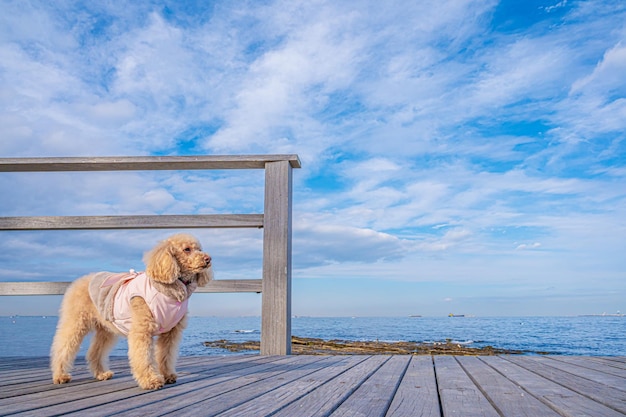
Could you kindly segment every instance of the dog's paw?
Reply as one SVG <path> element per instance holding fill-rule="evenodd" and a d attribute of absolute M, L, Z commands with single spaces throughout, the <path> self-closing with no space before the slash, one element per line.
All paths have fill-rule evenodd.
<path fill-rule="evenodd" d="M 177 379 L 177 374 L 173 373 L 171 374 L 165 374 L 164 376 L 165 384 L 172 384 L 176 383 Z"/>
<path fill-rule="evenodd" d="M 165 379 L 160 375 L 154 375 L 143 378 L 139 378 L 137 381 L 139 385 L 142 389 L 149 390 L 155 390 L 159 389 L 163 387 L 165 383 Z"/>
<path fill-rule="evenodd" d="M 108 380 L 112 378 L 114 374 L 113 372 L 109 370 L 109 371 L 102 372 L 95 375 L 96 379 L 100 381 Z"/>
<path fill-rule="evenodd" d="M 56 384 L 63 384 L 67 383 L 71 381 L 71 375 L 69 374 L 62 374 L 58 375 L 54 375 L 53 378 L 53 383 Z"/>

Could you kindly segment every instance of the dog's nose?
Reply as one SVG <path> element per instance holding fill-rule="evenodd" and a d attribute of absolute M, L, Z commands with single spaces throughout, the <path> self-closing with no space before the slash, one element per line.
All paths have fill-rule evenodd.
<path fill-rule="evenodd" d="M 211 263 L 212 259 L 209 255 L 205 255 L 205 257 L 204 258 L 207 265 Z"/>

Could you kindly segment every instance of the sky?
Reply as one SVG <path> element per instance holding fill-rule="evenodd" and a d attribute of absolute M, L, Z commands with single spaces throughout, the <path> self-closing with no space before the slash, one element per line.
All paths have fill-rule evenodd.
<path fill-rule="evenodd" d="M 0 1 L 0 157 L 298 154 L 303 167 L 293 171 L 293 227 L 292 314 L 316 316 L 443 316 L 449 313 L 483 316 L 575 315 L 626 312 L 626 4 L 621 0 L 552 0 L 294 1 Z M 72 173 L 0 173 L 0 216 L 261 213 L 263 209 L 263 170 L 219 171 Z M 91 271 L 142 269 L 142 254 L 175 230 L 75 231 L 0 232 L 0 281 L 69 281 Z M 263 231 L 242 229 L 192 229 L 212 256 L 216 279 L 261 278 Z M 260 294 L 197 294 L 189 301 L 192 316 L 260 316 Z M 0 314 L 56 314 L 61 296 L 2 297 Z"/>

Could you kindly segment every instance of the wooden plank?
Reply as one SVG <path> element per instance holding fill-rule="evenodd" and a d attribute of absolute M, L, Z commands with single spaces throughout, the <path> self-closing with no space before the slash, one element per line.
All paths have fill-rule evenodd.
<path fill-rule="evenodd" d="M 590 380 L 612 387 L 621 387 L 626 392 L 626 376 L 619 376 L 596 370 L 586 367 L 582 367 L 579 365 L 550 357 L 538 357 L 531 359 L 549 367 L 553 368 Z"/>
<path fill-rule="evenodd" d="M 316 389 L 273 414 L 272 417 L 290 417 L 302 415 L 309 417 L 326 417 L 340 404 L 344 402 L 347 398 L 386 362 L 390 359 L 384 355 L 366 356 L 364 361 L 360 362 L 348 370 L 338 375 L 332 380 Z"/>
<path fill-rule="evenodd" d="M 211 280 L 208 285 L 204 287 L 198 287 L 196 291 L 198 293 L 230 293 L 247 292 L 262 293 L 262 279 L 236 279 L 228 280 L 224 279 L 222 280 Z"/>
<path fill-rule="evenodd" d="M 62 216 L 18 217 L 0 217 L 0 230 L 13 231 L 38 230 L 94 230 L 117 229 L 170 229 L 193 228 L 263 228 L 264 220 L 263 214 L 215 214 L 213 215 L 142 215 L 120 216 Z"/>
<path fill-rule="evenodd" d="M 50 359 L 46 358 L 45 366 L 37 369 L 35 374 L 26 374 L 24 379 L 9 386 L 3 386 L 0 394 L 0 398 L 4 398 L 15 397 L 7 401 L 11 404 L 18 402 L 28 402 L 32 401 L 32 397 L 27 397 L 27 394 L 36 394 L 36 399 L 52 396 L 57 396 L 62 387 L 58 385 L 53 385 L 51 379 L 51 374 L 48 363 Z M 76 365 L 72 373 L 73 377 L 71 385 L 74 390 L 80 391 L 82 386 L 87 386 L 95 381 L 83 358 L 76 361 Z M 117 380 L 126 373 L 128 375 L 128 359 L 125 358 L 121 359 L 112 359 L 110 369 L 115 372 Z M 0 402 L 0 407 L 2 407 L 2 402 Z"/>
<path fill-rule="evenodd" d="M 66 157 L 22 158 L 0 158 L 0 172 L 54 172 L 83 171 L 116 171 L 139 170 L 185 170 L 238 169 L 264 169 L 267 162 L 286 161 L 294 168 L 300 168 L 301 164 L 298 156 L 294 154 L 278 154 L 276 155 L 210 155 L 188 156 L 138 156 L 100 157 Z"/>
<path fill-rule="evenodd" d="M 215 361 L 205 361 L 202 365 L 202 373 L 179 373 L 179 381 L 175 384 L 158 391 L 146 391 L 139 388 L 127 369 L 125 374 L 106 381 L 96 381 L 91 377 L 88 383 L 76 384 L 73 380 L 70 384 L 58 385 L 49 384 L 51 395 L 38 394 L 25 396 L 26 401 L 22 404 L 12 403 L 4 405 L 0 409 L 20 415 L 44 414 L 38 411 L 43 408 L 45 415 L 83 415 L 87 414 L 91 416 L 104 415 L 109 415 L 117 411 L 135 408 L 139 405 L 149 403 L 148 399 L 152 394 L 157 395 L 167 389 L 175 389 L 178 393 L 183 392 L 185 388 L 190 389 L 190 385 L 212 381 L 210 377 L 215 376 L 220 379 L 220 375 L 246 368 L 254 368 L 261 365 L 256 363 L 259 357 L 250 361 L 246 359 L 242 360 L 234 357 L 232 358 L 221 358 Z M 272 359 L 260 359 L 261 362 L 271 362 Z M 201 360 L 196 359 L 196 363 Z M 234 378 L 231 374 L 230 379 Z"/>
<path fill-rule="evenodd" d="M 620 366 L 614 362 L 603 361 L 599 358 L 591 357 L 556 356 L 555 356 L 549 356 L 550 359 L 567 363 L 592 370 L 601 374 L 610 374 L 622 379 L 626 378 L 626 367 Z M 623 385 L 626 391 L 626 380 Z"/>
<path fill-rule="evenodd" d="M 392 357 L 350 395 L 330 416 L 336 417 L 345 416 L 365 416 L 372 417 L 377 416 L 384 417 L 387 411 L 395 394 L 400 381 L 406 370 L 411 357 L 407 355 L 397 355 Z"/>
<path fill-rule="evenodd" d="M 336 363 L 337 359 L 332 357 L 292 356 L 260 356 L 265 359 L 280 358 L 263 369 L 248 369 L 236 374 L 225 375 L 229 379 L 211 384 L 209 388 L 198 388 L 195 383 L 187 386 L 185 390 L 175 397 L 173 401 L 162 401 L 143 406 L 143 398 L 135 404 L 135 408 L 124 412 L 125 416 L 134 416 L 161 415 L 172 413 L 178 416 L 197 416 L 201 409 L 201 415 L 216 415 L 253 399 L 265 393 L 296 380 L 324 367 L 324 364 Z"/>
<path fill-rule="evenodd" d="M 585 370 L 599 371 L 585 362 L 596 362 L 597 358 L 547 357 L 548 361 L 532 356 L 433 357 L 427 356 L 279 356 L 235 355 L 180 358 L 178 367 L 179 381 L 156 391 L 146 391 L 138 388 L 130 375 L 127 357 L 111 357 L 111 366 L 117 375 L 109 381 L 95 381 L 88 371 L 84 357 L 77 360 L 73 382 L 54 386 L 50 381 L 48 358 L 0 358 L 0 415 L 80 415 L 100 416 L 116 414 L 130 416 L 175 414 L 180 415 L 225 415 L 322 416 L 343 412 L 351 415 L 426 415 L 413 405 L 402 410 L 396 406 L 402 398 L 409 401 L 412 394 L 419 398 L 418 385 L 421 377 L 424 383 L 434 384 L 433 372 L 439 387 L 444 411 L 441 416 L 492 415 L 496 408 L 502 415 L 527 416 L 534 398 L 544 404 L 535 415 L 547 416 L 551 409 L 559 415 L 622 416 L 626 414 L 626 398 L 623 385 L 612 387 L 584 378 Z M 449 390 L 453 386 L 466 392 L 455 393 L 463 398 L 464 408 L 450 408 Z M 546 365 L 557 359 L 584 374 L 578 375 Z M 486 401 L 483 409 L 477 408 L 470 393 L 476 389 L 497 407 Z M 388 412 L 384 414 L 385 404 L 389 404 Z"/>
<path fill-rule="evenodd" d="M 457 360 L 472 380 L 498 412 L 502 415 L 536 417 L 536 416 L 549 417 L 558 417 L 562 415 L 557 413 L 546 405 L 530 395 L 526 395 L 524 389 L 517 384 L 512 382 L 500 373 L 486 364 L 477 357 L 466 356 L 464 357 L 457 357 Z"/>
<path fill-rule="evenodd" d="M 273 375 L 279 375 L 285 372 L 285 367 L 297 367 L 300 361 L 297 357 L 257 356 L 255 362 L 244 368 L 225 369 L 218 373 L 204 375 L 204 380 L 182 385 L 176 384 L 161 390 L 146 393 L 140 397 L 115 406 L 115 411 L 124 413 L 125 417 L 156 415 L 163 415 L 174 412 L 189 405 L 194 406 L 208 399 L 213 398 L 221 394 L 234 391 L 249 384 L 269 378 Z M 106 406 L 96 409 L 89 409 L 91 417 L 111 415 L 111 407 Z M 213 361 L 222 359 L 213 357 Z M 310 363 L 306 358 L 303 362 Z M 196 367 L 197 370 L 203 367 Z"/>
<path fill-rule="evenodd" d="M 417 355 L 412 357 L 411 361 L 397 391 L 386 415 L 390 417 L 395 416 L 399 417 L 410 416 L 435 417 L 440 417 L 441 413 L 434 370 L 433 360 L 431 356 Z"/>
<path fill-rule="evenodd" d="M 607 365 L 607 366 L 617 368 L 621 370 L 626 370 L 626 362 L 618 360 L 620 358 L 616 357 L 591 357 L 588 359 Z"/>
<path fill-rule="evenodd" d="M 262 394 L 252 400 L 235 407 L 229 409 L 222 414 L 231 417 L 244 417 L 266 415 L 276 416 L 275 412 L 282 409 L 302 397 L 307 395 L 315 390 L 322 385 L 327 383 L 356 365 L 364 361 L 365 357 L 352 356 L 342 357 L 336 356 L 337 363 L 324 363 L 324 367 L 308 375 L 304 378 L 297 379 L 289 384 L 281 386 L 274 390 Z M 307 417 L 313 416 L 307 409 L 306 413 Z M 334 385 L 334 381 L 330 384 Z"/>
<path fill-rule="evenodd" d="M 0 296 L 48 295 L 63 295 L 72 282 L 0 282 Z M 237 279 L 229 280 L 225 279 L 223 280 L 211 280 L 206 287 L 200 287 L 195 291 L 198 293 L 236 293 L 247 292 L 262 293 L 262 281 L 259 279 Z"/>
<path fill-rule="evenodd" d="M 513 355 L 500 358 L 494 357 L 486 357 L 480 358 L 507 376 L 507 378 L 523 387 L 525 391 L 557 411 L 565 415 L 616 416 L 626 414 L 626 398 L 623 391 L 575 376 L 542 364 L 531 357 L 516 357 Z"/>
<path fill-rule="evenodd" d="M 291 353 L 291 222 L 292 168 L 287 161 L 266 163 L 264 218 L 263 256 L 263 289 L 261 335 L 260 351 L 262 355 L 287 355 Z"/>
<path fill-rule="evenodd" d="M 451 416 L 456 415 L 466 417 L 472 417 L 476 416 L 485 417 L 499 417 L 500 415 L 480 390 L 469 377 L 453 356 L 434 356 L 435 370 L 442 410 L 444 416 Z"/>
<path fill-rule="evenodd" d="M 0 282 L 0 295 L 4 296 L 8 296 L 12 295 L 16 296 L 29 295 L 63 295 L 71 283 L 72 282 Z"/>

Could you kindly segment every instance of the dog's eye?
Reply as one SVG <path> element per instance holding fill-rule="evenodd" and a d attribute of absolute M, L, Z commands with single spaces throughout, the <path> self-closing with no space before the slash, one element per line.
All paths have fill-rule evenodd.
<path fill-rule="evenodd" d="M 185 253 L 186 252 L 188 253 L 191 252 L 191 248 L 187 247 L 183 249 Z"/>

